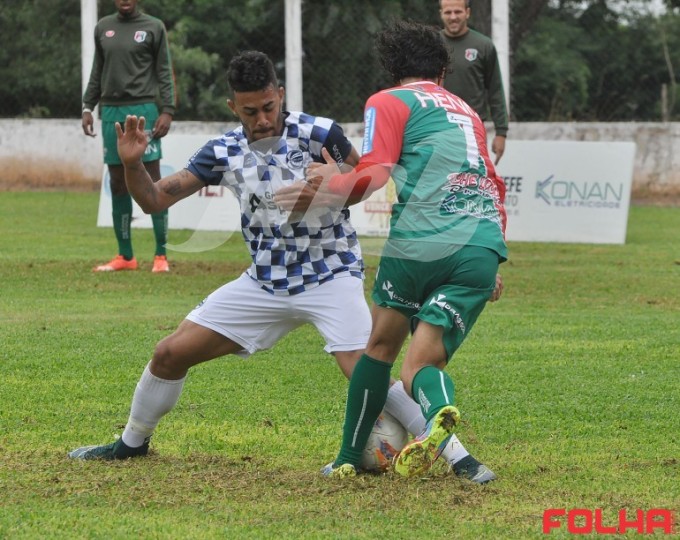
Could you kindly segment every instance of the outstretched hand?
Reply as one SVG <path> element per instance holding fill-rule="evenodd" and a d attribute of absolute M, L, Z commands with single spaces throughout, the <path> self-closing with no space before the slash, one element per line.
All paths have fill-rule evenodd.
<path fill-rule="evenodd" d="M 124 131 L 119 122 L 114 123 L 117 135 L 117 146 L 119 157 L 124 165 L 131 165 L 140 162 L 148 144 L 147 135 L 144 130 L 145 126 L 145 118 L 133 115 L 129 115 L 125 118 Z"/>
<path fill-rule="evenodd" d="M 315 162 L 309 165 L 306 171 L 304 181 L 298 181 L 277 191 L 274 195 L 274 202 L 283 209 L 298 212 L 302 212 L 311 207 L 343 207 L 347 201 L 345 197 L 331 193 L 328 188 L 328 182 L 332 176 L 340 172 L 338 165 L 326 149 L 322 147 L 322 156 L 326 162 L 325 164 Z"/>

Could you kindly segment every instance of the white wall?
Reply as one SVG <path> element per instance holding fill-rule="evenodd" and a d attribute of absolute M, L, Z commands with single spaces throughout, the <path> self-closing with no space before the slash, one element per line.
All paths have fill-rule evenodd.
<path fill-rule="evenodd" d="M 101 178 L 102 156 L 100 126 L 96 125 L 97 137 L 93 139 L 83 135 L 79 119 L 24 120 L 14 119 L 0 119 L 0 182 L 13 174 L 28 177 L 54 178 L 51 187 L 58 187 L 61 178 L 79 177 L 83 181 L 98 184 Z M 636 142 L 637 150 L 634 163 L 633 190 L 648 189 L 661 192 L 668 191 L 680 192 L 680 123 L 510 123 L 509 137 L 514 140 L 631 141 Z M 236 124 L 229 123 L 174 122 L 171 129 L 173 133 L 182 134 L 205 133 L 218 135 Z M 363 129 L 361 124 L 345 124 L 347 136 L 361 137 Z M 528 161 L 533 156 L 525 156 Z"/>

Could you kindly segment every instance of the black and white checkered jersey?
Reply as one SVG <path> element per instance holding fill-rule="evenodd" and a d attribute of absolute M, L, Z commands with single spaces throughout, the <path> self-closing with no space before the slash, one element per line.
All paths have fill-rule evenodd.
<path fill-rule="evenodd" d="M 253 261 L 247 273 L 266 290 L 274 294 L 289 295 L 297 294 L 336 277 L 350 275 L 363 278 L 363 263 L 356 233 L 350 222 L 348 209 L 314 209 L 303 213 L 292 213 L 281 209 L 273 202 L 273 194 L 282 187 L 304 179 L 305 168 L 313 161 L 324 163 L 321 152 L 324 146 L 337 161 L 342 162 L 351 152 L 351 144 L 338 124 L 327 118 L 311 116 L 302 112 L 285 112 L 284 127 L 281 137 L 268 138 L 249 144 L 241 126 L 206 143 L 188 162 L 186 169 L 209 185 L 224 185 L 237 197 L 240 207 L 242 233 Z"/>

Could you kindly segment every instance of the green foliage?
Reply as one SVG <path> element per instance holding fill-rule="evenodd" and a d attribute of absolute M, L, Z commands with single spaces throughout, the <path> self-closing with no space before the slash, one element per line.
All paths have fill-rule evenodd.
<path fill-rule="evenodd" d="M 540 21 L 518 51 L 518 59 L 515 67 L 513 88 L 515 95 L 513 112 L 516 117 L 529 121 L 545 120 L 550 121 L 570 120 L 586 107 L 588 97 L 587 90 L 590 71 L 585 60 L 584 52 L 578 49 L 587 41 L 585 32 L 561 20 L 547 18 Z"/>
<path fill-rule="evenodd" d="M 0 116 L 12 116 L 63 117 L 77 115 L 80 109 L 80 5 L 72 0 L 30 0 L 32 1 L 4 3 L 0 9 L 0 95 Z"/>
<path fill-rule="evenodd" d="M 680 117 L 680 86 L 678 83 L 678 74 L 680 74 L 680 58 L 673 54 L 674 51 L 680 50 L 680 18 L 671 16 L 665 16 L 658 21 L 656 26 L 657 32 L 655 32 L 658 42 L 658 46 L 661 50 L 664 58 L 664 64 L 663 73 L 659 73 L 658 77 L 662 83 L 667 85 L 669 94 L 668 105 L 668 113 L 669 119 L 676 119 Z"/>
<path fill-rule="evenodd" d="M 332 3 L 318 0 L 303 3 L 304 93 L 305 108 L 314 114 L 325 115 L 342 122 L 360 121 L 363 116 L 363 109 L 366 99 L 375 92 L 392 84 L 380 66 L 375 54 L 374 39 L 378 31 L 391 19 L 408 18 L 434 24 L 439 20 L 436 6 L 422 2 L 386 0 L 371 3 L 359 2 Z"/>
<path fill-rule="evenodd" d="M 2 443 L 0 537 L 16 539 L 129 538 L 399 538 L 514 539 L 545 538 L 540 526 L 544 509 L 602 509 L 605 526 L 616 522 L 619 510 L 663 508 L 680 509 L 680 456 L 678 333 L 680 262 L 677 249 L 680 209 L 632 207 L 626 246 L 510 243 L 511 258 L 502 268 L 506 289 L 501 301 L 489 306 L 448 368 L 456 382 L 458 404 L 465 420 L 458 434 L 471 451 L 494 469 L 500 480 L 483 487 L 456 479 L 440 464 L 424 479 L 403 480 L 392 475 L 360 477 L 349 482 L 328 482 L 317 470 L 332 458 L 339 443 L 347 385 L 316 332 L 307 325 L 297 330 L 272 349 L 245 361 L 231 356 L 194 367 L 178 405 L 159 425 L 149 458 L 116 463 L 74 462 L 65 453 L 78 445 L 110 442 L 126 422 L 133 388 L 157 341 L 172 331 L 192 307 L 217 286 L 237 276 L 249 262 L 239 235 L 214 250 L 198 253 L 169 252 L 173 270 L 167 275 L 151 274 L 152 232 L 134 228 L 133 234 L 140 271 L 99 275 L 89 269 L 110 255 L 115 242 L 110 228 L 96 229 L 97 194 L 3 193 L 0 199 L 0 354 L 3 376 L 0 398 L 0 439 Z M 170 243 L 180 244 L 191 232 L 171 230 Z M 368 278 L 375 274 L 376 258 L 368 259 Z M 552 536 L 567 539 L 564 527 Z"/>
<path fill-rule="evenodd" d="M 193 111 L 194 115 L 206 120 L 223 120 L 229 116 L 229 110 L 226 103 L 227 80 L 221 57 L 216 53 L 207 53 L 199 47 L 187 47 L 188 38 L 187 33 L 188 21 L 182 20 L 177 23 L 169 34 L 171 52 L 175 72 L 183 75 L 176 78 L 179 110 Z M 178 114 L 177 118 L 187 117 L 186 111 L 184 115 Z"/>
<path fill-rule="evenodd" d="M 532 30 L 521 43 L 514 58 L 512 86 L 513 116 L 519 121 L 615 121 L 660 120 L 661 85 L 673 81 L 673 90 L 676 76 L 667 66 L 680 63 L 679 47 L 667 46 L 667 59 L 664 55 L 663 36 L 677 45 L 678 17 L 671 15 L 659 18 L 646 13 L 613 11 L 610 3 L 595 1 L 587 3 L 565 1 L 557 8 L 545 9 Z"/>
<path fill-rule="evenodd" d="M 178 86 L 179 107 L 175 118 L 179 120 L 219 120 L 231 119 L 232 115 L 226 104 L 228 89 L 226 75 L 228 64 L 232 56 L 241 50 L 256 49 L 269 54 L 281 74 L 285 58 L 284 42 L 283 3 L 259 0 L 250 0 L 230 4 L 227 9 L 221 0 L 195 0 L 191 2 L 179 2 L 175 0 L 144 1 L 144 10 L 163 19 L 169 29 L 169 36 Z M 171 8 L 179 4 L 183 4 L 181 9 Z"/>
<path fill-rule="evenodd" d="M 604 4 L 595 4 L 584 12 L 578 20 L 587 36 L 598 35 L 598 40 L 587 40 L 584 52 L 592 69 L 588 87 L 589 102 L 587 114 L 580 117 L 585 120 L 633 120 L 639 118 L 659 118 L 658 111 L 655 107 L 659 103 L 661 82 L 658 75 L 663 73 L 664 61 L 657 33 L 649 30 L 659 27 L 657 20 L 651 16 L 630 16 L 618 17 Z M 654 91 L 631 93 L 630 89 L 635 87 Z"/>

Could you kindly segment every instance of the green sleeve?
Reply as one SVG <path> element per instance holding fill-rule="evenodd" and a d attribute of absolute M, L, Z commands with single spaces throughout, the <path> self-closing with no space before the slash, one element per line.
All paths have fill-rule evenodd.
<path fill-rule="evenodd" d="M 104 60 L 103 52 L 97 38 L 98 32 L 98 27 L 95 27 L 95 33 L 94 37 L 95 43 L 95 52 L 91 71 L 89 81 L 82 99 L 83 103 L 83 106 L 92 110 L 97 104 L 101 97 L 101 82 Z"/>
<path fill-rule="evenodd" d="M 497 53 L 495 47 L 492 46 L 486 64 L 486 76 L 489 108 L 495 129 L 496 135 L 506 136 L 508 129 L 508 117 L 506 105 L 505 96 Z"/>
<path fill-rule="evenodd" d="M 173 70 L 167 36 L 167 32 L 164 25 L 161 23 L 162 30 L 158 48 L 156 52 L 156 73 L 159 84 L 159 88 L 161 101 L 161 113 L 167 113 L 173 116 L 176 106 L 176 97 Z"/>

